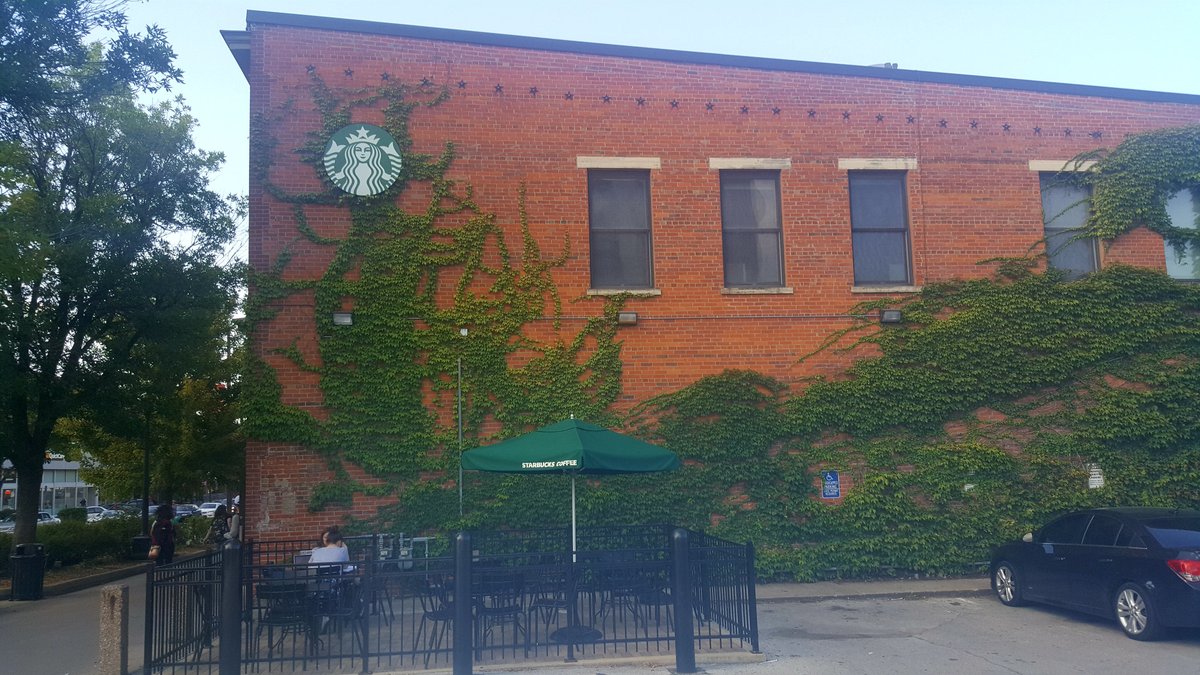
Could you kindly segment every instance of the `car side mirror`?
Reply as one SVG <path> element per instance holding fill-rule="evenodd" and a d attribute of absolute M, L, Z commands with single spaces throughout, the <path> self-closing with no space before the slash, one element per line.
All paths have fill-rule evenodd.
<path fill-rule="evenodd" d="M 1026 543 L 1033 543 L 1034 539 L 1033 538 L 1033 534 L 1031 533 L 1027 533 L 1022 537 L 1022 541 Z"/>

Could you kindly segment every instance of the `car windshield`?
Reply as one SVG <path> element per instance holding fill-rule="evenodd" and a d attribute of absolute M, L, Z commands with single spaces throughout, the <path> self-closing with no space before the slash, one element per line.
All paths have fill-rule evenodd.
<path fill-rule="evenodd" d="M 1146 528 L 1158 543 L 1165 548 L 1200 548 L 1200 517 L 1169 517 L 1150 520 L 1145 523 Z"/>

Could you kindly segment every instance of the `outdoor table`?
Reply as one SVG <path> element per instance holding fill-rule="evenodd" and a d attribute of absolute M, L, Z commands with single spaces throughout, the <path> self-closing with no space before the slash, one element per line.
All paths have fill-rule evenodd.
<path fill-rule="evenodd" d="M 579 606 L 579 595 L 581 591 L 578 578 L 577 563 L 573 562 L 568 565 L 569 572 L 568 577 L 564 582 L 564 593 L 568 607 L 568 625 L 551 632 L 548 638 L 553 642 L 568 645 L 569 650 L 573 645 L 597 642 L 603 638 L 603 633 L 592 625 L 585 625 L 580 621 Z M 569 659 L 574 655 L 569 651 Z"/>

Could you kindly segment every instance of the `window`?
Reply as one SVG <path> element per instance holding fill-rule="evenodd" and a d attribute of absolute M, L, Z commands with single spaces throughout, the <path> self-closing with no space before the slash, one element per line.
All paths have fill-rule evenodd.
<path fill-rule="evenodd" d="M 1122 529 L 1117 538 L 1115 545 L 1119 547 L 1134 548 L 1147 548 L 1145 543 L 1140 534 L 1127 527 Z"/>
<path fill-rule="evenodd" d="M 900 171 L 850 171 L 849 175 L 850 205 L 854 275 L 854 285 L 911 285 L 905 173 Z"/>
<path fill-rule="evenodd" d="M 652 287 L 651 256 L 649 170 L 589 170 L 588 176 L 591 264 L 591 287 L 602 289 L 647 289 Z"/>
<path fill-rule="evenodd" d="M 1183 516 L 1179 517 L 1160 518 L 1146 522 L 1145 527 L 1152 537 L 1164 548 L 1193 548 L 1200 547 L 1200 518 Z"/>
<path fill-rule="evenodd" d="M 1084 531 L 1093 516 L 1088 513 L 1069 515 L 1052 522 L 1043 528 L 1038 539 L 1040 543 L 1067 544 L 1077 544 L 1081 542 Z"/>
<path fill-rule="evenodd" d="M 724 258 L 724 287 L 783 287 L 779 177 L 779 171 L 721 170 L 720 175 L 722 226 L 722 239 Z"/>
<path fill-rule="evenodd" d="M 1167 273 L 1174 279 L 1200 280 L 1200 247 L 1193 243 L 1177 247 L 1166 242 L 1165 247 Z M 1196 229 L 1200 218 L 1200 188 L 1182 190 L 1171 197 L 1166 206 L 1171 223 L 1176 228 Z"/>
<path fill-rule="evenodd" d="M 1096 515 L 1089 525 L 1083 540 L 1084 545 L 1105 546 L 1114 546 L 1122 527 L 1121 522 L 1114 518 L 1104 515 Z"/>
<path fill-rule="evenodd" d="M 1074 239 L 1087 219 L 1090 194 L 1086 187 L 1060 174 L 1052 173 L 1040 173 L 1040 179 L 1045 237 L 1049 266 L 1064 271 L 1068 279 L 1075 279 L 1096 270 L 1098 266 L 1098 247 L 1095 239 Z"/>

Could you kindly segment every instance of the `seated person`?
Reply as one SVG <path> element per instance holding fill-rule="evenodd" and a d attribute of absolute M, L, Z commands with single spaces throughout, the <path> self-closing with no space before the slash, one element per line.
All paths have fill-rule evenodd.
<path fill-rule="evenodd" d="M 330 526 L 322 535 L 322 546 L 313 548 L 309 560 L 309 564 L 326 563 L 349 563 L 349 552 L 338 529 Z M 342 569 L 349 572 L 354 570 L 354 565 L 344 565 Z M 318 568 L 318 575 L 325 569 L 336 569 L 331 567 Z"/>

